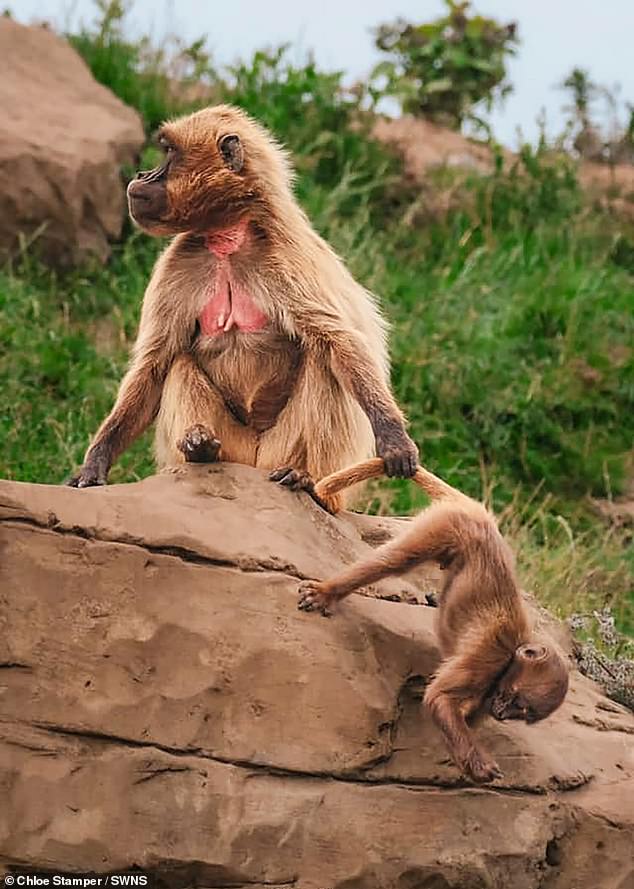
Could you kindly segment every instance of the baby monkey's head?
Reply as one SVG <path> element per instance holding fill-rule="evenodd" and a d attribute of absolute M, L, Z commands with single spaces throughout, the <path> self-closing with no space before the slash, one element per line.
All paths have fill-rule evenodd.
<path fill-rule="evenodd" d="M 517 648 L 510 664 L 498 682 L 491 699 L 490 710 L 492 716 L 497 720 L 519 719 L 532 723 L 545 719 L 563 703 L 568 687 L 568 671 L 565 661 L 553 648 L 544 644 L 534 642 L 523 644 Z"/>

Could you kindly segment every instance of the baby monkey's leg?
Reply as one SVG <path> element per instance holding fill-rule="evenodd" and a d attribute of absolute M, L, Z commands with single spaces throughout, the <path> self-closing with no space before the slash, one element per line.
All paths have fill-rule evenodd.
<path fill-rule="evenodd" d="M 396 539 L 379 548 L 372 556 L 346 570 L 337 576 L 326 581 L 306 581 L 300 585 L 298 609 L 309 611 L 319 611 L 326 616 L 333 603 L 345 597 L 359 587 L 379 581 L 389 576 L 400 575 L 427 560 L 438 559 L 447 551 L 451 536 L 447 533 L 446 523 L 443 519 L 444 512 L 437 506 L 432 506 L 413 521 L 410 527 Z"/>

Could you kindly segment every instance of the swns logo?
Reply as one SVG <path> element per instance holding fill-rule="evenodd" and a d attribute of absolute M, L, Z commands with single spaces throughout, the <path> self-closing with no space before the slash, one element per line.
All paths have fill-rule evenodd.
<path fill-rule="evenodd" d="M 111 875 L 109 882 L 109 886 L 148 886 L 149 882 L 148 877 L 141 875 L 132 875 L 128 874 L 126 875 Z"/>

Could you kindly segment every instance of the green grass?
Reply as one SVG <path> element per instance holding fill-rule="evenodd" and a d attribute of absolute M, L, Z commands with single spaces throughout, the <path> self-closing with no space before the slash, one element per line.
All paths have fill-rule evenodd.
<path fill-rule="evenodd" d="M 469 494 L 491 502 L 518 551 L 523 578 L 545 604 L 562 616 L 609 607 L 622 631 L 634 631 L 633 561 L 628 531 L 605 527 L 589 509 L 589 497 L 617 496 L 629 477 L 634 436 L 634 251 L 631 231 L 586 204 L 569 161 L 551 157 L 544 149 L 526 153 L 515 168 L 460 184 L 458 206 L 447 214 L 419 213 L 421 202 L 402 179 L 397 161 L 368 137 L 359 103 L 340 94 L 340 76 L 286 63 L 284 53 L 259 53 L 252 61 L 214 78 L 206 61 L 208 89 L 260 116 L 293 150 L 298 170 L 297 194 L 316 225 L 349 264 L 356 276 L 379 294 L 392 324 L 393 383 L 426 465 Z M 49 483 L 62 482 L 80 462 L 89 439 L 112 405 L 135 333 L 143 291 L 161 243 L 129 230 L 106 267 L 88 267 L 60 276 L 39 266 L 32 250 L 0 273 L 0 477 Z M 86 29 L 75 41 L 96 75 L 142 111 L 149 131 L 162 116 L 175 110 L 165 90 L 165 57 L 156 53 L 142 58 L 113 25 L 95 35 Z M 397 481 L 373 490 L 370 509 L 412 512 L 423 504 L 412 484 Z M 152 473 L 151 438 L 147 434 L 112 468 L 111 481 L 132 481 Z M 430 186 L 430 194 L 458 186 L 443 173 Z"/>
<path fill-rule="evenodd" d="M 3 383 L 0 398 L 0 476 L 22 480 L 55 483 L 62 481 L 79 462 L 90 436 L 112 405 L 136 329 L 143 290 L 159 246 L 136 234 L 120 247 L 107 268 L 89 267 L 59 278 L 26 257 L 16 269 L 0 272 L 0 379 Z M 147 443 L 129 450 L 113 470 L 112 481 L 139 478 L 152 470 Z"/>

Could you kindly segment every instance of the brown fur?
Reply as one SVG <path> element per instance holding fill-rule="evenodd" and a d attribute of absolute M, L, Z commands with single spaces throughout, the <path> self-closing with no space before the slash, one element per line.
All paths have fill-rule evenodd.
<path fill-rule="evenodd" d="M 389 474 L 411 476 L 416 464 L 417 449 L 405 431 L 403 417 L 390 392 L 386 328 L 372 295 L 359 285 L 327 244 L 315 232 L 292 194 L 292 178 L 287 156 L 263 128 L 237 108 L 218 105 L 164 125 L 159 136 L 166 148 L 166 164 L 134 180 L 129 187 L 130 212 L 143 229 L 153 235 L 177 234 L 157 262 L 144 299 L 140 327 L 129 370 L 122 383 L 115 406 L 88 449 L 81 473 L 70 483 L 80 487 L 104 483 L 112 461 L 157 417 L 156 455 L 159 468 L 185 459 L 177 445 L 191 425 L 204 425 L 221 443 L 220 459 L 267 468 L 293 467 L 302 478 L 318 478 L 375 451 L 385 459 Z M 197 324 L 218 275 L 229 267 L 233 285 L 243 289 L 268 322 L 261 330 L 201 337 Z M 209 238 L 218 234 L 235 238 L 240 231 L 240 247 L 227 258 L 218 258 L 209 247 Z M 342 493 L 325 500 L 332 510 L 341 506 Z"/>
<path fill-rule="evenodd" d="M 427 560 L 437 561 L 446 571 L 438 613 L 438 636 L 443 660 L 424 697 L 457 765 L 476 782 L 488 782 L 502 775 L 497 765 L 476 742 L 468 724 L 489 711 L 496 719 L 524 719 L 529 723 L 545 718 L 563 702 L 568 684 L 568 672 L 561 656 L 550 645 L 533 641 L 531 625 L 516 579 L 513 555 L 499 531 L 493 516 L 485 507 L 450 486 L 420 466 L 413 479 L 436 502 L 415 519 L 401 536 L 377 550 L 371 557 L 328 581 L 301 584 L 299 608 L 327 613 L 332 605 L 360 586 L 404 572 Z M 314 489 L 319 496 L 332 496 L 344 487 L 382 475 L 382 460 L 374 459 L 337 473 L 319 482 Z"/>

